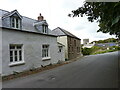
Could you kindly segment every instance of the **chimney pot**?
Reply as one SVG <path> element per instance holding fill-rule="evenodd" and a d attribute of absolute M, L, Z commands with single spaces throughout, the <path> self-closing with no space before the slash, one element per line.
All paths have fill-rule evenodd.
<path fill-rule="evenodd" d="M 44 18 L 41 14 L 40 12 L 40 15 L 38 17 L 38 21 L 43 21 L 44 19 Z"/>

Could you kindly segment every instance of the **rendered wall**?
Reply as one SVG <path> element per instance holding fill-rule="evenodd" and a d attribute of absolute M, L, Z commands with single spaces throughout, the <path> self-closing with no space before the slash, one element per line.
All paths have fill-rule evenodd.
<path fill-rule="evenodd" d="M 58 53 L 57 37 L 55 37 L 44 35 L 30 33 L 17 31 L 10 30 L 4 29 L 2 33 L 3 37 L 2 36 L 3 44 L 2 42 L 3 46 L 2 44 L 3 52 L 2 50 L 3 55 L 2 53 L 3 60 L 2 64 L 3 64 L 2 68 L 3 70 L 2 74 L 3 76 L 6 75 L 11 74 L 15 71 L 21 72 L 21 71 L 25 70 L 29 70 L 30 68 L 34 68 L 41 67 L 41 65 L 47 65 L 51 63 L 54 64 L 52 63 L 57 63 L 61 58 L 64 54 L 63 52 L 62 55 Z M 24 58 L 25 64 L 23 65 L 15 66 L 11 67 L 9 66 L 10 62 L 9 55 L 9 44 L 23 44 L 24 54 Z M 42 58 L 42 45 L 44 44 L 48 44 L 49 46 L 50 51 L 50 55 L 51 59 L 46 61 L 43 61 Z M 64 61 L 64 56 L 62 60 Z M 62 56 L 59 56 L 60 55 Z"/>
<path fill-rule="evenodd" d="M 57 41 L 66 46 L 63 48 L 66 50 L 64 51 L 65 53 L 65 59 L 68 59 L 68 45 L 67 40 L 67 36 L 59 36 L 61 37 L 57 37 Z"/>

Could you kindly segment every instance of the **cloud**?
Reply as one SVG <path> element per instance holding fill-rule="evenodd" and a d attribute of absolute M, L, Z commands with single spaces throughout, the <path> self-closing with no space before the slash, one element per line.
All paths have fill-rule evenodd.
<path fill-rule="evenodd" d="M 99 29 L 98 24 L 99 23 L 92 22 L 94 23 L 88 22 L 87 17 L 79 17 L 71 18 L 73 17 L 68 17 L 68 14 L 71 13 L 72 10 L 74 10 L 83 5 L 84 0 L 52 0 L 1 0 L 1 3 L 0 8 L 5 10 L 12 11 L 12 10 L 17 9 L 20 14 L 24 16 L 26 16 L 30 18 L 37 19 L 39 13 L 43 13 L 42 14 L 47 21 L 49 25 L 49 28 L 52 30 L 58 26 L 67 30 L 72 33 L 78 37 L 82 39 L 87 38 L 91 39 L 90 40 L 90 41 L 94 40 L 103 39 L 108 37 L 114 37 L 107 34 L 99 33 L 95 32 Z"/>

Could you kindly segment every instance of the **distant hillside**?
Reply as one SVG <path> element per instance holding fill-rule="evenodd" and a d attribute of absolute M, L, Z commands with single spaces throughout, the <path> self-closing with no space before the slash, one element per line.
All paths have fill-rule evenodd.
<path fill-rule="evenodd" d="M 91 43 L 95 42 L 96 43 L 107 43 L 114 42 L 118 42 L 118 39 L 112 38 L 108 38 L 108 39 L 96 41 L 91 42 Z"/>

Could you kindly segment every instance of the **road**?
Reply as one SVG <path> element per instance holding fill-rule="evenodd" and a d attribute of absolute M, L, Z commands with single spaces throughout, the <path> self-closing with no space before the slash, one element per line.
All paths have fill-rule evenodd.
<path fill-rule="evenodd" d="M 44 71 L 36 74 L 25 77 L 14 79 L 15 80 L 5 81 L 3 83 L 3 88 L 118 88 L 118 52 L 113 52 L 111 53 L 102 54 L 98 55 L 94 55 L 86 56 L 81 59 L 76 61 L 69 64 L 68 64 L 55 68 L 51 70 Z"/>

